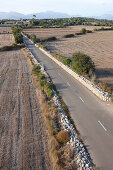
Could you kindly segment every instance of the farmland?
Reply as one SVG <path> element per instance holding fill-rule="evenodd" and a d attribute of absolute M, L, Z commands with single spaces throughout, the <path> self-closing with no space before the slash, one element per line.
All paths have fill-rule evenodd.
<path fill-rule="evenodd" d="M 71 26 L 64 28 L 40 28 L 34 29 L 36 28 L 30 29 L 25 29 L 22 31 L 30 35 L 32 34 L 36 34 L 34 35 L 38 36 L 36 37 L 41 39 L 49 37 L 54 36 L 57 38 L 62 38 L 64 35 L 69 34 L 74 34 L 78 32 L 81 32 L 79 31 L 83 28 L 86 28 L 88 30 L 94 30 L 94 28 L 98 28 L 97 29 L 101 28 L 101 26 L 85 26 L 79 25 L 81 26 Z"/>
<path fill-rule="evenodd" d="M 57 36 L 58 40 L 56 41 L 45 42 L 44 45 L 46 45 L 48 49 L 49 50 L 53 53 L 56 53 L 61 55 L 65 57 L 72 57 L 72 54 L 79 51 L 89 55 L 93 60 L 95 64 L 96 68 L 96 79 L 107 83 L 113 90 L 113 49 L 112 51 L 113 43 L 112 38 L 113 34 L 113 31 L 103 31 L 95 32 L 84 35 L 75 35 L 75 37 L 69 38 L 63 38 L 63 34 L 64 35 L 72 33 L 80 32 L 80 31 L 83 27 L 84 26 L 73 26 L 69 27 L 60 29 L 42 29 L 42 32 L 41 29 L 33 30 L 31 32 L 36 34 L 38 38 L 42 38 L 53 36 Z M 88 30 L 94 30 L 94 28 L 99 28 L 101 27 L 87 26 L 85 28 Z M 29 30 L 28 33 L 30 33 Z"/>
<path fill-rule="evenodd" d="M 0 27 L 0 47 L 11 45 L 13 45 L 11 44 L 15 42 L 14 39 L 13 35 L 11 33 L 11 28 L 7 27 Z"/>
<path fill-rule="evenodd" d="M 113 48 L 112 50 L 113 44 L 112 38 L 113 34 L 113 31 L 107 31 L 103 32 L 98 32 L 90 34 L 82 35 L 84 36 L 79 36 L 72 38 L 64 39 L 53 42 L 49 42 L 45 43 L 45 44 L 49 50 L 50 50 L 54 53 L 57 53 L 62 55 L 66 57 L 71 57 L 74 52 L 78 52 L 79 51 L 89 55 L 93 60 L 96 66 L 96 74 L 98 79 L 106 82 L 111 85 L 113 85 Z"/>
<path fill-rule="evenodd" d="M 48 153 L 48 140 L 46 132 L 46 127 L 42 118 L 42 112 L 39 103 L 37 99 L 35 87 L 32 81 L 31 74 L 31 69 L 27 62 L 26 58 L 21 50 L 15 50 L 7 52 L 1 52 L 0 55 L 0 76 L 1 74 L 0 81 L 0 120 L 0 169 L 28 169 L 26 170 L 35 169 L 51 169 L 50 161 Z"/>

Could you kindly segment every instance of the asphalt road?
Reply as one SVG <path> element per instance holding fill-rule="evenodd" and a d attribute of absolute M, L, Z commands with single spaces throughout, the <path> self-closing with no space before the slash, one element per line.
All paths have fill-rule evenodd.
<path fill-rule="evenodd" d="M 64 101 L 67 105 L 70 111 L 72 117 L 84 141 L 93 160 L 96 164 L 99 170 L 100 169 L 113 170 L 113 108 L 112 104 L 108 104 L 101 101 L 93 94 L 70 75 L 65 71 L 61 68 L 54 62 L 45 55 L 37 48 L 26 38 L 24 38 L 24 40 L 27 46 L 33 54 L 37 60 L 45 66 L 46 70 L 49 74 L 60 93 Z"/>

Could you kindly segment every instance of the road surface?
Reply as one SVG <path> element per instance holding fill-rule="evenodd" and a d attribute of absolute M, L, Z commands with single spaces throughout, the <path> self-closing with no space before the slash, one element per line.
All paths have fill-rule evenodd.
<path fill-rule="evenodd" d="M 113 170 L 113 109 L 112 104 L 108 104 L 101 101 L 93 94 L 70 75 L 49 58 L 45 55 L 33 44 L 26 38 L 24 38 L 24 40 L 27 46 L 33 54 L 38 61 L 44 65 L 46 69 L 60 93 L 64 101 L 67 105 L 71 114 L 72 117 L 76 125 L 79 130 L 82 137 L 94 162 L 97 166 L 99 170 L 100 169 Z"/>

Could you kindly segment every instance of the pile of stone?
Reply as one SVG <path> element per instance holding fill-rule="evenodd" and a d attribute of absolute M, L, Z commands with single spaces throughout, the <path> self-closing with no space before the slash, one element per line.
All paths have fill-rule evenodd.
<path fill-rule="evenodd" d="M 63 129 L 68 131 L 70 135 L 70 141 L 66 144 L 71 144 L 73 146 L 75 154 L 77 157 L 77 161 L 78 169 L 83 170 L 91 170 L 93 169 L 93 165 L 89 155 L 87 151 L 84 146 L 80 140 L 76 131 L 74 127 L 71 123 L 66 114 L 62 108 L 62 106 L 55 91 L 53 89 L 54 93 L 54 97 L 53 99 L 56 106 L 57 104 L 58 109 L 59 107 L 60 112 L 61 124 L 63 128 Z"/>

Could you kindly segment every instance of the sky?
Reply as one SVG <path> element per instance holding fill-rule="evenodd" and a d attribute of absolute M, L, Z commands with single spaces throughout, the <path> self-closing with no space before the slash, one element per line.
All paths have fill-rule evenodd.
<path fill-rule="evenodd" d="M 0 12 L 8 12 L 12 11 L 19 12 L 25 14 L 36 13 L 48 11 L 52 11 L 66 13 L 72 15 L 90 16 L 96 16 L 104 14 L 112 14 L 113 16 L 113 0 L 0 0 Z"/>

